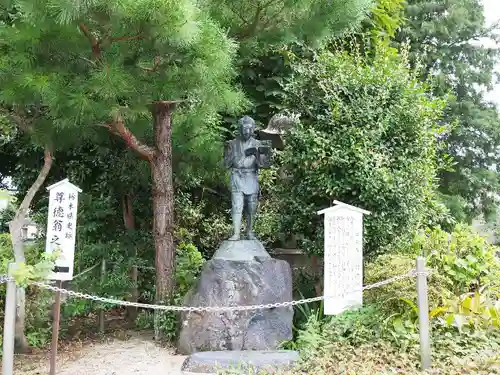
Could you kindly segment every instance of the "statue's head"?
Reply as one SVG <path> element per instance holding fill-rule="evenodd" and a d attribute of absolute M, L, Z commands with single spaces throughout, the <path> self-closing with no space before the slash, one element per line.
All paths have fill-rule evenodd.
<path fill-rule="evenodd" d="M 252 118 L 248 116 L 243 116 L 238 122 L 239 128 L 239 132 L 242 139 L 246 141 L 252 137 L 254 133 L 255 127 L 255 122 Z"/>

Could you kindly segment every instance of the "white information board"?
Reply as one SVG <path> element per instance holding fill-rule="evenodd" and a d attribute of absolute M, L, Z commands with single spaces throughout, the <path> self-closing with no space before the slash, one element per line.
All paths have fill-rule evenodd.
<path fill-rule="evenodd" d="M 48 278 L 51 280 L 59 280 L 63 281 L 72 280 L 73 276 L 76 226 L 78 203 L 78 194 L 82 191 L 78 187 L 70 183 L 67 178 L 61 181 L 48 187 L 49 195 L 49 201 L 45 251 L 49 254 L 58 251 L 60 254 L 55 263 L 55 268 Z"/>
<path fill-rule="evenodd" d="M 336 315 L 350 309 L 362 306 L 363 266 L 363 215 L 371 212 L 334 200 L 335 206 L 319 211 L 318 214 L 324 214 L 324 311 L 325 315 Z"/>

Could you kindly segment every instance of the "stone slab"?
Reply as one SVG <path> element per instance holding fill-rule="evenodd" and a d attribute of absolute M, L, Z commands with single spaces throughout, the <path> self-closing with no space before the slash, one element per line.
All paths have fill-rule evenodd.
<path fill-rule="evenodd" d="M 275 351 L 221 351 L 199 352 L 190 355 L 184 362 L 180 371 L 185 375 L 196 374 L 214 374 L 226 370 L 237 370 L 243 374 L 248 375 L 256 375 L 263 371 L 270 374 L 289 374 L 300 357 L 297 351 L 277 350 Z"/>
<path fill-rule="evenodd" d="M 245 240 L 231 241 L 227 240 L 222 242 L 218 249 L 213 256 L 212 259 L 219 259 L 235 261 L 252 261 L 262 259 L 267 259 L 272 258 L 259 240 Z"/>

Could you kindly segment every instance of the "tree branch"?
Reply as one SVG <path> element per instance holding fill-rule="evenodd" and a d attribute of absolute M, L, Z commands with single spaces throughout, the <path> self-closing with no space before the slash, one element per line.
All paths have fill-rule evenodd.
<path fill-rule="evenodd" d="M 16 262 L 24 262 L 24 248 L 22 242 L 22 236 L 21 231 L 30 206 L 34 197 L 45 181 L 53 162 L 52 154 L 47 144 L 44 151 L 44 164 L 35 181 L 31 186 L 22 201 L 16 212 L 14 219 L 9 224 L 9 229 L 13 246 Z"/>
<path fill-rule="evenodd" d="M 79 56 L 79 58 L 95 66 L 96 66 L 96 62 L 81 56 Z"/>
<path fill-rule="evenodd" d="M 159 66 L 161 61 L 160 56 L 155 56 L 154 58 L 153 67 L 151 68 L 147 67 L 143 67 L 139 66 L 142 70 L 149 72 L 153 72 L 157 70 Z"/>
<path fill-rule="evenodd" d="M 240 12 L 239 12 L 232 6 L 228 4 L 229 5 L 227 5 L 230 10 L 243 22 L 242 26 L 247 24 L 248 22 L 249 21 L 245 19 Z"/>
<path fill-rule="evenodd" d="M 266 31 L 267 27 L 274 21 L 276 21 L 277 17 L 282 14 L 287 4 L 283 3 L 279 10 L 274 13 L 273 15 L 269 16 L 267 20 L 264 22 L 263 22 L 260 32 Z"/>
<path fill-rule="evenodd" d="M 273 4 L 276 0 L 269 0 L 262 4 L 259 1 L 257 4 L 255 13 L 253 19 L 252 23 L 248 25 L 248 27 L 240 34 L 240 38 L 244 39 L 248 38 L 252 38 L 255 35 L 259 25 L 259 21 L 260 21 L 262 17 L 262 13 Z"/>
<path fill-rule="evenodd" d="M 111 132 L 120 138 L 125 142 L 127 146 L 139 154 L 142 159 L 150 162 L 154 155 L 154 149 L 146 145 L 139 141 L 131 131 L 125 126 L 122 118 L 118 117 L 115 121 L 109 124 L 101 125 L 105 127 Z"/>
<path fill-rule="evenodd" d="M 500 27 L 500 19 L 493 24 L 489 27 L 485 28 L 466 39 L 454 41 L 448 44 L 443 44 L 442 47 L 446 47 L 448 48 L 457 46 L 462 44 L 469 43 L 473 41 L 477 41 L 482 38 L 486 38 L 491 37 L 491 39 L 496 40 L 493 36 L 492 33 Z M 434 44 L 438 48 L 442 46 L 439 46 Z"/>
<path fill-rule="evenodd" d="M 33 129 L 31 125 L 23 117 L 18 115 L 14 113 L 10 113 L 9 116 L 12 121 L 18 126 L 21 131 L 28 134 L 32 133 Z"/>
<path fill-rule="evenodd" d="M 79 26 L 80 29 L 83 33 L 89 40 L 92 44 L 96 43 L 97 41 L 95 37 L 93 36 L 85 25 L 86 24 L 80 23 Z"/>
<path fill-rule="evenodd" d="M 124 36 L 113 38 L 114 37 L 110 38 L 110 40 L 111 42 L 122 41 L 134 40 L 135 39 L 141 38 L 143 37 L 143 33 L 132 36 Z"/>
<path fill-rule="evenodd" d="M 97 39 L 89 30 L 86 26 L 85 24 L 81 23 L 80 22 L 79 27 L 82 32 L 87 38 L 90 41 L 93 55 L 96 59 L 100 59 L 101 57 L 101 52 L 100 43 Z"/>
<path fill-rule="evenodd" d="M 102 57 L 102 43 L 105 41 L 109 41 L 111 43 L 118 41 L 125 41 L 137 39 L 142 38 L 144 34 L 142 33 L 135 35 L 131 36 L 111 37 L 105 34 L 101 39 L 97 39 L 95 35 L 91 33 L 84 23 L 80 23 L 79 27 L 81 31 L 87 38 L 90 41 L 93 55 L 99 61 Z"/>
<path fill-rule="evenodd" d="M 35 181 L 29 189 L 19 207 L 13 220 L 14 222 L 19 220 L 23 221 L 35 195 L 43 184 L 51 168 L 53 160 L 51 152 L 47 144 L 44 151 L 44 164 L 38 175 L 37 179 Z"/>

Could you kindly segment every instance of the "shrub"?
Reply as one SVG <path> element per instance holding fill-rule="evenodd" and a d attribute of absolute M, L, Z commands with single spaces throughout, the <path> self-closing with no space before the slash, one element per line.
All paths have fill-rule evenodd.
<path fill-rule="evenodd" d="M 280 198 L 282 202 L 283 232 L 304 235 L 303 249 L 321 254 L 323 224 L 315 212 L 330 205 L 334 199 L 373 211 L 365 221 L 365 254 L 370 255 L 398 247 L 409 242 L 417 229 L 427 220 L 431 201 L 435 200 L 435 177 L 440 164 L 437 155 L 439 134 L 447 129 L 438 126 L 444 102 L 433 97 L 427 86 L 414 78 L 403 57 L 398 56 L 395 51 L 381 46 L 373 60 L 344 52 L 319 51 L 312 59 L 293 60 L 293 79 L 285 86 L 287 110 L 301 115 L 301 121 L 285 136 L 286 146 L 281 156 L 289 179 L 283 182 Z"/>
<path fill-rule="evenodd" d="M 449 299 L 453 296 L 457 297 L 466 293 L 487 289 L 493 292 L 499 291 L 500 281 L 500 261 L 496 256 L 497 248 L 489 243 L 469 226 L 461 224 L 456 226 L 453 232 L 449 233 L 438 228 L 422 230 L 414 238 L 413 242 L 398 253 L 382 255 L 367 263 L 365 269 L 365 283 L 371 284 L 406 272 L 415 268 L 415 258 L 419 255 L 427 255 L 427 265 L 432 271 L 429 277 L 429 290 L 430 306 L 434 308 L 441 304 L 444 298 Z M 364 293 L 368 302 L 382 303 L 390 312 L 398 308 L 394 305 L 403 306 L 395 300 L 402 298 L 416 302 L 416 291 L 415 282 L 413 278 L 385 286 L 382 291 L 378 289 Z"/>
<path fill-rule="evenodd" d="M 367 306 L 365 308 L 322 320 L 318 320 L 317 315 L 311 315 L 308 321 L 299 331 L 296 343 L 302 354 L 302 363 L 294 373 L 344 375 L 348 373 L 353 375 L 390 374 L 420 374 L 419 365 L 419 344 L 412 336 L 405 342 L 406 346 L 397 345 L 402 341 L 393 340 L 390 326 L 384 326 L 384 314 L 375 308 Z M 488 335 L 479 333 L 472 335 L 434 326 L 432 330 L 433 368 L 424 374 L 443 375 L 457 375 L 465 373 L 487 375 L 493 374 L 498 367 L 498 353 L 500 349 L 500 331 L 492 332 Z"/>
<path fill-rule="evenodd" d="M 75 273 L 71 282 L 71 289 L 77 291 L 81 291 L 88 294 L 117 299 L 129 298 L 132 285 L 130 277 L 130 261 L 134 259 L 127 259 L 127 250 L 116 241 L 109 241 L 105 242 L 97 241 L 84 243 L 82 240 L 78 245 L 75 263 Z M 61 307 L 61 331 L 63 335 L 69 329 L 75 318 L 83 318 L 102 309 L 106 311 L 117 307 L 115 305 L 98 302 L 92 300 L 75 298 L 65 300 Z M 102 258 L 106 259 L 106 271 L 103 276 L 101 272 Z"/>
<path fill-rule="evenodd" d="M 48 312 L 52 302 L 53 293 L 36 287 L 26 287 L 26 336 L 30 345 L 36 347 L 40 347 L 49 342 L 51 333 L 50 322 L 48 316 Z M 27 279 L 38 278 L 43 277 L 52 267 L 52 263 L 50 259 L 43 256 L 44 252 L 44 243 L 37 241 L 33 243 L 25 245 L 25 252 L 26 264 L 18 269 L 15 276 L 18 282 L 26 283 Z M 2 233 L 0 236 L 0 274 L 6 274 L 8 271 L 8 264 L 14 262 L 14 256 L 10 234 Z M 0 284 L 0 317 L 3 322 L 5 294 L 6 290 L 5 284 Z"/>
<path fill-rule="evenodd" d="M 488 367 L 489 359 L 500 347 L 500 307 L 498 287 L 498 260 L 494 255 L 497 250 L 467 226 L 459 225 L 450 234 L 440 229 L 428 230 L 418 234 L 410 245 L 401 249 L 398 253 L 381 255 L 367 263 L 365 267 L 365 284 L 372 284 L 395 276 L 402 275 L 415 268 L 415 257 L 424 253 L 428 253 L 428 266 L 432 271 L 428 278 L 431 328 L 433 344 L 433 355 L 447 365 L 436 370 L 436 374 L 461 372 L 443 372 L 445 368 L 454 369 L 467 363 L 467 368 L 478 370 Z M 285 345 L 290 348 L 298 348 L 305 353 L 306 364 L 304 368 L 311 371 L 321 369 L 328 373 L 342 373 L 341 369 L 364 373 L 354 354 L 348 362 L 345 353 L 337 354 L 338 349 L 348 353 L 387 352 L 391 360 L 384 365 L 387 370 L 390 361 L 400 363 L 408 369 L 407 374 L 416 372 L 415 363 L 419 350 L 416 278 L 410 277 L 391 284 L 365 291 L 363 308 L 346 312 L 338 316 L 325 316 L 317 309 L 302 307 L 300 311 L 303 323 L 297 329 L 295 341 Z M 470 362 L 471 356 L 476 356 L 481 353 L 482 364 Z M 331 358 L 335 358 L 340 366 L 335 369 Z M 471 255 L 478 261 L 472 262 Z"/>
<path fill-rule="evenodd" d="M 202 199 L 204 200 L 195 200 L 187 193 L 181 191 L 176 193 L 176 206 L 177 230 L 181 238 L 194 244 L 207 258 L 212 256 L 222 241 L 229 236 L 231 228 L 228 218 L 230 218 L 226 207 L 230 200 L 227 196 L 225 202 L 221 202 L 222 199 L 216 200 Z"/>
<path fill-rule="evenodd" d="M 204 262 L 202 255 L 194 245 L 190 243 L 182 242 L 177 246 L 175 275 L 176 283 L 176 290 L 171 302 L 174 305 L 182 305 L 186 294 L 194 285 L 200 275 Z M 167 341 L 173 342 L 177 336 L 179 328 L 179 314 L 176 312 L 162 312 L 156 316 L 150 311 L 142 311 L 137 318 L 136 323 L 140 328 L 147 329 L 153 328 L 154 324 L 154 319 L 158 319 L 158 325 Z"/>
<path fill-rule="evenodd" d="M 487 331 L 493 329 L 500 330 L 500 293 L 476 292 L 472 293 L 468 293 L 464 295 L 446 300 L 441 308 L 444 318 L 440 320 L 441 323 L 458 328 L 461 332 L 465 330 L 471 332 L 479 331 L 483 330 Z"/>
<path fill-rule="evenodd" d="M 364 292 L 365 302 L 371 304 L 375 304 L 380 305 L 383 310 L 392 313 L 405 311 L 410 307 L 410 303 L 416 303 L 417 296 L 416 285 L 416 280 L 413 276 L 397 282 L 386 285 L 380 288 L 375 288 Z M 416 257 L 412 255 L 400 254 L 387 254 L 379 256 L 371 262 L 368 262 L 365 267 L 365 284 L 372 284 L 378 282 L 397 276 L 402 275 L 415 268 Z M 438 273 L 430 273 L 428 280 L 429 302 L 431 309 L 440 306 L 444 297 L 450 297 L 451 293 L 446 287 L 448 280 Z"/>
<path fill-rule="evenodd" d="M 496 256 L 497 248 L 489 244 L 469 226 L 460 224 L 450 234 L 438 228 L 424 230 L 416 235 L 411 245 L 399 254 L 383 255 L 367 264 L 365 271 L 366 282 L 370 284 L 405 272 L 414 267 L 415 255 L 427 254 L 427 264 L 431 271 L 429 278 L 429 289 L 430 315 L 435 323 L 444 327 L 451 325 L 459 329 L 480 330 L 498 326 L 499 322 L 497 317 L 500 313 L 498 309 L 500 274 L 500 261 Z M 365 293 L 367 303 L 376 303 L 385 311 L 393 316 L 392 321 L 396 331 L 403 332 L 405 327 L 416 333 L 417 306 L 415 279 L 408 279 L 371 291 Z"/>
<path fill-rule="evenodd" d="M 470 226 L 459 224 L 450 234 L 438 228 L 432 230 L 428 229 L 416 236 L 412 246 L 414 251 L 420 248 L 423 253 L 428 255 L 428 265 L 448 280 L 447 287 L 456 295 L 477 291 L 484 287 L 498 291 L 500 287 L 500 261 L 496 255 L 498 248 L 488 243 L 485 238 L 475 232 Z"/>

